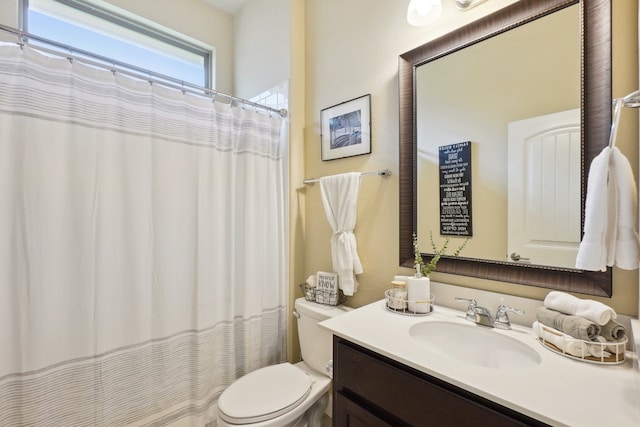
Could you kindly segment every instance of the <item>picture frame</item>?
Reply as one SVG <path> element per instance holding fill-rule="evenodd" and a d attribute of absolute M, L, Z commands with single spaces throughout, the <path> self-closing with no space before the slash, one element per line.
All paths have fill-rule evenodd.
<path fill-rule="evenodd" d="M 321 155 L 323 161 L 331 160 L 371 153 L 371 96 L 368 94 L 321 110 Z"/>

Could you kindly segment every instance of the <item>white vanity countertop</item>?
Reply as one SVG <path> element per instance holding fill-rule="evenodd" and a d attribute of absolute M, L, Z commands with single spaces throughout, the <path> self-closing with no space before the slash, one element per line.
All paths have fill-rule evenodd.
<path fill-rule="evenodd" d="M 436 306 L 431 314 L 424 316 L 410 316 L 398 314 L 387 310 L 384 299 L 320 323 L 336 335 L 368 349 L 551 425 L 581 427 L 611 425 L 622 427 L 640 427 L 640 371 L 635 353 L 627 351 L 625 363 L 618 365 L 599 365 L 570 359 L 546 349 L 537 340 L 531 329 L 513 324 L 513 330 L 502 330 L 476 326 L 517 339 L 533 348 L 541 356 L 541 363 L 533 367 L 492 369 L 470 364 L 429 351 L 415 341 L 409 334 L 409 328 L 414 324 L 427 321 L 445 321 L 473 325 L 464 318 L 464 312 Z"/>

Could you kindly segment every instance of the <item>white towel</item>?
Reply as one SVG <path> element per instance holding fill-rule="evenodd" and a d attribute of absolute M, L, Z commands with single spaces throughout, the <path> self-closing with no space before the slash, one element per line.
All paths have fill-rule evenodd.
<path fill-rule="evenodd" d="M 632 270 L 638 268 L 640 261 L 640 243 L 636 229 L 637 217 L 637 192 L 632 169 L 627 159 L 617 147 L 606 147 L 592 161 L 589 172 L 585 205 L 585 216 L 584 233 L 576 259 L 576 268 L 593 271 L 606 271 L 607 266 L 616 266 L 623 269 Z"/>
<path fill-rule="evenodd" d="M 311 275 L 307 278 L 306 283 L 310 288 L 315 288 L 316 286 L 316 275 Z"/>
<path fill-rule="evenodd" d="M 328 176 L 320 178 L 320 188 L 324 208 L 327 219 L 334 233 L 331 239 L 331 244 L 333 268 L 339 277 L 339 286 L 345 295 L 350 296 L 356 292 L 358 284 L 354 276 L 363 272 L 362 266 L 357 251 L 357 243 L 353 231 L 356 225 L 357 203 L 361 173 L 346 173 L 338 175 Z"/>
<path fill-rule="evenodd" d="M 592 344 L 588 344 L 588 349 L 589 355 L 600 358 L 605 358 L 611 356 L 611 353 L 608 351 L 607 346 L 602 345 L 599 343 L 596 343 Z"/>
<path fill-rule="evenodd" d="M 578 316 L 592 321 L 602 326 L 606 324 L 612 319 L 617 318 L 617 313 L 610 307 L 598 301 L 586 299 L 581 299 L 566 293 L 558 291 L 550 291 L 544 299 L 544 306 L 562 313 Z"/>
<path fill-rule="evenodd" d="M 617 189 L 617 228 L 616 232 L 614 261 L 617 267 L 628 270 L 633 270 L 639 267 L 640 259 L 640 244 L 636 228 L 637 220 L 637 191 L 633 172 L 628 160 L 620 151 L 616 146 L 612 150 L 611 166 L 616 175 L 615 181 Z"/>
<path fill-rule="evenodd" d="M 607 257 L 610 252 L 615 228 L 615 191 L 613 191 L 613 182 L 609 180 L 609 166 L 612 150 L 607 146 L 593 160 L 590 167 L 587 184 L 587 193 L 585 203 L 585 213 L 584 232 L 576 258 L 576 268 L 593 271 L 606 271 L 608 261 Z"/>
<path fill-rule="evenodd" d="M 534 321 L 532 327 L 534 333 L 545 341 L 550 343 L 559 349 L 567 353 L 577 357 L 584 357 L 589 355 L 589 344 L 581 340 L 576 339 L 552 328 L 541 324 L 537 321 Z"/>
<path fill-rule="evenodd" d="M 626 344 L 624 340 L 617 340 L 609 341 L 604 336 L 599 336 L 593 341 L 601 343 L 606 344 L 606 350 L 611 353 L 616 354 L 625 354 L 625 344 Z"/>

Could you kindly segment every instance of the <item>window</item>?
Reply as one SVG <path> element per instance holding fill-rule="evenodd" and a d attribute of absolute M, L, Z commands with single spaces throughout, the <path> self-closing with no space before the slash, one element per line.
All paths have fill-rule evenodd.
<path fill-rule="evenodd" d="M 152 25 L 136 21 L 107 9 L 76 0 L 23 0 L 23 28 L 31 34 L 82 50 L 179 80 L 197 85 L 211 88 L 211 50 L 153 27 Z"/>

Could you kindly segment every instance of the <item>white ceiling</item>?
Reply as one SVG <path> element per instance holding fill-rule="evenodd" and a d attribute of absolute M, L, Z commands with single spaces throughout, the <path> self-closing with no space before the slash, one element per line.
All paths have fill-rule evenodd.
<path fill-rule="evenodd" d="M 251 0 L 204 0 L 205 2 L 210 4 L 217 8 L 222 10 L 230 14 L 235 15 Z"/>

